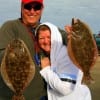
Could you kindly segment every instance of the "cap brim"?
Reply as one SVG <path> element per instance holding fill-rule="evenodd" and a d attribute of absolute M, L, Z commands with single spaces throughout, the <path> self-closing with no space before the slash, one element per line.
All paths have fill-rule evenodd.
<path fill-rule="evenodd" d="M 39 0 L 26 0 L 23 2 L 21 3 L 27 4 L 33 2 L 37 2 L 42 4 L 43 6 L 43 2 L 42 2 Z"/>

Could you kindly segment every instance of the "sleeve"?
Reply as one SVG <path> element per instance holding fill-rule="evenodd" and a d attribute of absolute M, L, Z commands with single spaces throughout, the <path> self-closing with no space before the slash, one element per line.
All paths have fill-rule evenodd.
<path fill-rule="evenodd" d="M 14 37 L 15 36 L 13 28 L 12 21 L 8 21 L 4 23 L 0 28 L 0 62 L 1 64 L 1 60 L 6 47 L 8 44 Z"/>
<path fill-rule="evenodd" d="M 59 28 L 58 29 L 61 34 L 64 46 L 65 44 L 66 46 L 68 41 L 67 38 L 67 32 Z"/>
<path fill-rule="evenodd" d="M 6 49 L 3 48 L 1 49 L 0 50 L 0 65 L 1 67 L 1 62 L 4 54 L 4 50 Z"/>
<path fill-rule="evenodd" d="M 50 88 L 51 88 L 55 91 L 61 94 L 62 95 L 67 95 L 72 92 L 75 86 L 75 84 L 65 81 L 63 81 L 58 77 L 56 73 L 51 70 L 50 66 L 49 66 L 45 68 L 40 71 L 41 76 L 44 78 L 47 83 L 48 85 L 49 83 Z"/>

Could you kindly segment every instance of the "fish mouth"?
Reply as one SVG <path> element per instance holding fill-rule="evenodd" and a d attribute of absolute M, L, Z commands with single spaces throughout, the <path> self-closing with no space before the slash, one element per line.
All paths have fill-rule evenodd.
<path fill-rule="evenodd" d="M 79 27 L 80 20 L 78 19 L 72 18 L 72 38 L 76 40 L 81 40 L 82 39 L 82 35 L 78 34 L 80 33 L 79 30 L 80 30 Z"/>
<path fill-rule="evenodd" d="M 72 25 L 78 24 L 77 23 L 81 20 L 78 19 L 72 18 Z"/>

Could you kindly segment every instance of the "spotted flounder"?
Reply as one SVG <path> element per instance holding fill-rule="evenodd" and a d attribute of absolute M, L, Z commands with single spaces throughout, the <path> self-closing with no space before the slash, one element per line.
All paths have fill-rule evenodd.
<path fill-rule="evenodd" d="M 69 55 L 75 65 L 77 65 L 83 72 L 83 76 L 84 74 L 83 80 L 84 82 L 88 82 L 88 83 L 92 82 L 92 78 L 90 74 L 91 69 L 94 65 L 96 61 L 98 54 L 98 52 L 95 40 L 93 36 L 93 34 L 89 26 L 84 22 L 79 19 L 74 19 L 73 17 L 72 22 L 72 30 L 70 34 L 71 34 L 71 37 L 69 38 L 68 45 L 68 49 Z"/>
<path fill-rule="evenodd" d="M 23 96 L 23 92 L 29 84 L 34 77 L 35 71 L 34 63 L 32 59 L 29 51 L 27 47 L 24 42 L 20 39 L 15 39 L 11 41 L 8 45 L 5 51 L 3 59 L 1 65 L 1 74 L 3 78 L 3 79 L 6 84 L 15 94 L 12 98 L 12 100 L 25 100 L 25 97 Z"/>

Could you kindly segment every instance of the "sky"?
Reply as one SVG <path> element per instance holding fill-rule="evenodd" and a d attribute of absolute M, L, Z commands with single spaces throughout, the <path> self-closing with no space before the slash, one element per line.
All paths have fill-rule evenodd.
<path fill-rule="evenodd" d="M 51 0 L 44 0 L 44 8 L 43 15 L 41 19 L 41 22 L 45 22 L 48 21 L 58 26 L 59 27 L 64 28 L 65 24 L 66 25 L 72 24 L 71 23 L 72 18 L 78 18 L 83 21 L 89 25 L 93 33 L 97 34 L 100 30 L 100 0 L 77 0 L 79 1 L 75 0 L 52 0 L 52 3 Z M 20 16 L 20 4 L 21 0 L 0 0 L 0 26 L 6 21 L 12 19 L 19 18 Z"/>

